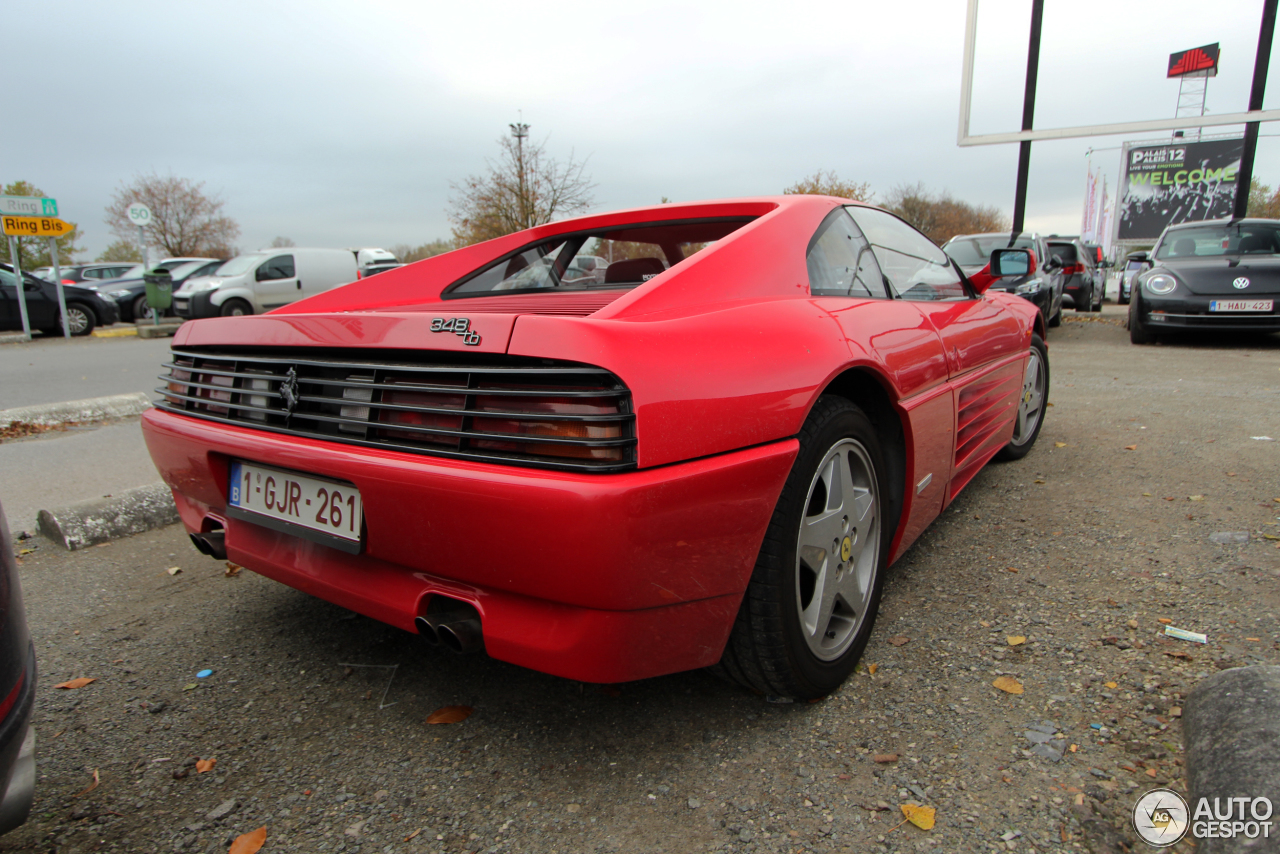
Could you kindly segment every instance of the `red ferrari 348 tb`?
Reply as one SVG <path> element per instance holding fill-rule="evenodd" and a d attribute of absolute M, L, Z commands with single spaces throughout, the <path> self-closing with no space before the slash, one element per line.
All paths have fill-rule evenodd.
<path fill-rule="evenodd" d="M 850 673 L 868 642 L 886 569 L 992 457 L 1025 456 L 1038 436 L 1049 384 L 1045 334 L 1035 306 L 1014 295 L 982 291 L 993 275 L 1026 271 L 1036 260 L 1022 249 L 997 255 L 991 271 L 967 279 L 936 245 L 889 212 L 831 197 L 787 196 L 660 206 L 556 222 L 432 258 L 256 316 L 200 320 L 179 329 L 157 406 L 142 419 L 146 442 L 197 546 L 286 584 L 445 645 L 585 682 L 622 682 L 705 666 L 760 692 L 808 699 L 830 693 Z"/>

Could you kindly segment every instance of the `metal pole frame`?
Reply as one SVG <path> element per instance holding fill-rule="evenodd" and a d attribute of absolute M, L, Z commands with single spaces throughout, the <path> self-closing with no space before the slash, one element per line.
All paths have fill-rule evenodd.
<path fill-rule="evenodd" d="M 1217 114 L 1195 118 L 1179 118 L 1036 130 L 1023 130 L 1017 132 L 973 135 L 969 133 L 972 95 L 978 0 L 967 0 L 967 10 L 957 144 L 962 147 L 1039 140 L 1078 138 L 1245 124 L 1259 122 L 1280 121 L 1280 109 L 1264 110 L 1260 109 L 1245 112 Z"/>
<path fill-rule="evenodd" d="M 1264 0 L 1264 5 L 1249 104 L 1250 111 L 1261 111 L 1277 14 L 1277 0 Z M 1252 178 L 1259 128 L 1259 121 L 1249 121 L 1246 126 L 1240 171 L 1238 173 L 1233 218 L 1240 219 L 1247 215 L 1248 201 Z"/>
<path fill-rule="evenodd" d="M 31 331 L 25 293 L 25 282 L 20 262 L 18 238 L 10 234 L 9 241 L 11 264 L 15 277 L 16 291 L 23 331 L 26 340 L 31 341 Z"/>
<path fill-rule="evenodd" d="M 55 236 L 48 236 L 51 263 L 53 267 L 62 328 L 64 337 L 70 339 L 70 335 L 64 288 L 61 278 L 59 257 Z"/>
<path fill-rule="evenodd" d="M 1032 130 L 1043 17 L 1043 0 L 1032 0 L 1032 8 L 1022 122 L 1022 131 Z M 1020 142 L 1014 206 L 1012 221 L 1012 231 L 1015 236 L 1023 231 L 1029 175 L 1029 163 L 1031 151 L 1031 140 L 1024 140 Z"/>

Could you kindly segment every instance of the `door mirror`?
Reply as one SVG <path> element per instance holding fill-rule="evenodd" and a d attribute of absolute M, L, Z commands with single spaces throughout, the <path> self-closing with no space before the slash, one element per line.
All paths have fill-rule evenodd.
<path fill-rule="evenodd" d="M 990 274 L 995 277 L 1016 276 L 1024 276 L 1034 271 L 1035 267 L 1034 261 L 1030 251 L 1023 249 L 998 249 L 992 251 L 990 257 Z"/>

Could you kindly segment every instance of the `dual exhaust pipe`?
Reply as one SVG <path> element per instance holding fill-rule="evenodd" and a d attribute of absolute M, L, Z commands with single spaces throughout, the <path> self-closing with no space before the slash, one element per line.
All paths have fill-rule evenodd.
<path fill-rule="evenodd" d="M 227 557 L 224 529 L 197 534 L 193 533 L 189 535 L 194 547 L 203 554 L 224 561 Z"/>
<path fill-rule="evenodd" d="M 483 650 L 483 636 L 480 618 L 475 608 L 467 603 L 455 600 L 446 600 L 449 604 L 448 610 L 441 608 L 438 612 L 416 617 L 414 623 L 421 637 L 432 646 L 442 646 L 456 653 L 464 654 Z"/>

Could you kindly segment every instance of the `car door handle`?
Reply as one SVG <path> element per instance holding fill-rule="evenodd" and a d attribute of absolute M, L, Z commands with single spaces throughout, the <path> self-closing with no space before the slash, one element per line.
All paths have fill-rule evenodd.
<path fill-rule="evenodd" d="M 300 280 L 300 279 L 296 281 L 297 290 L 302 288 L 302 284 Z"/>

